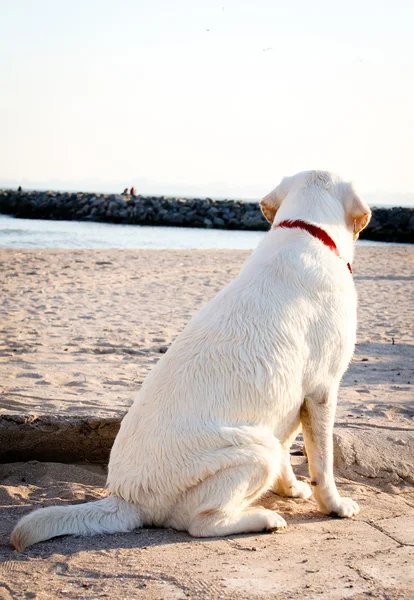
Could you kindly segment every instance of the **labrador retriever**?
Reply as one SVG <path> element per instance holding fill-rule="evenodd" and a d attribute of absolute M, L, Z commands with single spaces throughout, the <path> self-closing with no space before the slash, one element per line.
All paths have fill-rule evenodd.
<path fill-rule="evenodd" d="M 222 536 L 279 529 L 287 526 L 281 515 L 253 503 L 271 487 L 279 495 L 307 499 L 312 493 L 321 512 L 348 518 L 359 513 L 357 502 L 339 495 L 334 481 L 332 435 L 339 382 L 353 354 L 356 328 L 356 296 L 352 274 L 353 240 L 370 221 L 370 209 L 357 195 L 352 185 L 325 171 L 310 171 L 287 177 L 261 203 L 262 211 L 272 227 L 236 277 L 191 320 L 146 379 L 136 399 L 123 420 L 111 452 L 107 485 L 110 494 L 103 500 L 79 505 L 42 508 L 23 517 L 12 533 L 11 541 L 19 551 L 36 542 L 65 534 L 85 535 L 131 531 L 147 524 L 184 530 L 196 537 Z M 302 427 L 307 452 L 312 486 L 296 479 L 290 463 L 289 448 Z"/>

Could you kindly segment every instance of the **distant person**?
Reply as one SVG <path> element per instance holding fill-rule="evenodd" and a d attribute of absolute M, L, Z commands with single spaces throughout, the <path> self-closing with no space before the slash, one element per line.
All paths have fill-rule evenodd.
<path fill-rule="evenodd" d="M 17 191 L 20 193 L 22 192 L 22 188 L 23 187 L 19 186 Z"/>
<path fill-rule="evenodd" d="M 130 195 L 132 196 L 136 196 L 136 194 L 137 196 L 136 191 L 134 187 L 131 187 L 130 191 Z"/>
<path fill-rule="evenodd" d="M 129 195 L 128 188 L 125 188 L 122 194 L 123 195 Z"/>

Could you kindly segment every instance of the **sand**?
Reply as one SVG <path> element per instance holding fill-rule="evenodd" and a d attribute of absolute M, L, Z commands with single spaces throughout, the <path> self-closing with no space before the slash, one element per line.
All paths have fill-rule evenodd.
<path fill-rule="evenodd" d="M 31 413 L 42 414 L 115 416 L 124 413 L 131 403 L 145 376 L 195 312 L 235 276 L 249 253 L 244 251 L 174 251 L 22 250 L 0 249 L 1 305 L 0 372 L 1 414 Z M 414 389 L 413 307 L 414 303 L 414 246 L 372 247 L 359 247 L 353 269 L 359 297 L 358 343 L 354 360 L 344 379 L 338 409 L 338 421 L 348 418 L 380 421 L 386 425 L 391 419 L 403 423 L 414 414 L 409 405 Z"/>
<path fill-rule="evenodd" d="M 269 493 L 264 503 L 275 507 L 288 520 L 288 530 L 276 535 L 237 536 L 227 539 L 201 541 L 173 531 L 147 529 L 131 534 L 80 539 L 68 537 L 40 544 L 20 555 L 9 548 L 8 537 L 16 518 L 26 513 L 31 506 L 96 498 L 104 495 L 105 467 L 100 465 L 21 462 L 0 465 L 0 598 L 258 598 L 411 598 L 414 585 L 412 565 L 414 541 L 414 435 L 413 431 L 414 397 L 413 293 L 414 255 L 413 246 L 367 247 L 358 247 L 353 270 L 359 297 L 358 346 L 340 390 L 335 433 L 335 462 L 341 494 L 352 495 L 361 505 L 361 516 L 351 521 L 333 520 L 318 514 L 313 501 L 283 500 Z M 44 434 L 53 437 L 54 428 L 44 423 L 77 420 L 86 423 L 117 423 L 131 403 L 146 374 L 178 334 L 191 316 L 235 275 L 249 253 L 242 251 L 77 251 L 0 249 L 1 324 L 0 351 L 0 415 L 7 424 L 14 419 L 27 422 L 29 415 L 37 415 Z M 299 440 L 294 458 L 299 476 L 307 477 L 307 468 Z M 18 432 L 8 436 L 6 444 L 18 444 Z M 30 447 L 25 448 L 25 456 L 30 459 Z M 47 436 L 40 445 L 47 446 Z"/>

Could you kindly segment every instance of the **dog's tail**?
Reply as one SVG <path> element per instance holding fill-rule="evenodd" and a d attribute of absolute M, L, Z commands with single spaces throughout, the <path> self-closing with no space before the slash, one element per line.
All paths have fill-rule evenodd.
<path fill-rule="evenodd" d="M 86 536 L 105 533 L 129 532 L 143 525 L 139 507 L 126 502 L 118 496 L 111 495 L 99 501 L 83 504 L 67 506 L 56 506 L 38 509 L 24 516 L 17 524 L 11 535 L 11 542 L 18 551 L 23 551 L 27 546 L 58 536 L 68 534 L 74 534 Z"/>

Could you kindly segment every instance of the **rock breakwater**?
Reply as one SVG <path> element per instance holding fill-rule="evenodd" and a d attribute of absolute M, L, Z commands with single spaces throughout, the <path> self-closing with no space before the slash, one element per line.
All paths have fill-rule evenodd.
<path fill-rule="evenodd" d="M 11 190 L 0 190 L 0 213 L 21 218 L 88 221 L 144 225 L 227 229 L 240 230 L 268 230 L 269 226 L 261 213 L 259 204 L 235 200 L 190 199 L 148 196 L 137 196 L 105 194 L 40 191 L 22 192 Z M 362 239 L 393 242 L 414 243 L 414 208 L 394 208 L 374 208 L 372 220 L 361 236 Z"/>

